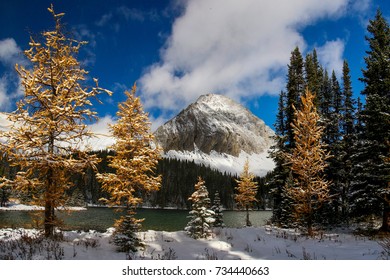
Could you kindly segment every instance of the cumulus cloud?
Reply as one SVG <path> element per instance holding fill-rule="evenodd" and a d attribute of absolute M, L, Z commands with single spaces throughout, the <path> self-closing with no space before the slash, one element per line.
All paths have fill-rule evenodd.
<path fill-rule="evenodd" d="M 162 115 L 157 117 L 151 116 L 149 116 L 149 118 L 152 124 L 151 127 L 151 131 L 154 132 L 155 132 L 157 128 L 158 128 L 165 123 L 168 119 L 166 116 Z"/>
<path fill-rule="evenodd" d="M 18 77 L 7 73 L 0 77 L 0 110 L 3 111 L 7 111 L 11 109 L 13 104 L 15 103 L 15 101 L 23 96 L 23 90 L 20 81 L 19 77 Z"/>
<path fill-rule="evenodd" d="M 7 38 L 0 41 L 0 62 L 4 67 L 5 70 L 0 78 L 0 110 L 9 110 L 16 99 L 20 98 L 23 94 L 19 76 L 16 73 L 14 69 L 15 64 L 26 65 L 27 63 L 26 59 L 23 56 L 22 51 L 13 38 Z"/>
<path fill-rule="evenodd" d="M 349 0 L 316 1 L 308 0 L 276 0 L 272 1 L 246 0 L 241 1 L 231 0 L 190 0 L 185 2 L 184 8 L 181 16 L 176 19 L 172 28 L 172 32 L 165 45 L 161 50 L 161 61 L 149 67 L 140 79 L 141 90 L 146 108 L 156 108 L 175 111 L 196 99 L 199 95 L 211 92 L 224 94 L 238 100 L 244 97 L 250 97 L 265 94 L 278 94 L 284 86 L 286 65 L 288 64 L 291 51 L 297 46 L 304 52 L 306 46 L 305 41 L 299 31 L 306 26 L 321 18 L 330 17 L 337 17 L 345 11 Z M 338 64 L 338 54 L 332 56 L 328 53 L 332 48 L 341 51 L 341 41 L 336 41 L 323 47 L 323 60 L 330 65 L 334 62 L 330 60 L 336 56 Z"/>
<path fill-rule="evenodd" d="M 366 23 L 368 22 L 370 13 L 368 11 L 372 10 L 371 11 L 373 12 L 377 7 L 373 4 L 373 0 L 355 0 L 350 2 L 348 7 L 352 14 L 353 15 L 358 17 L 363 25 L 364 28 L 366 28 Z"/>
<path fill-rule="evenodd" d="M 345 45 L 344 41 L 340 39 L 336 39 L 338 40 L 330 41 L 326 42 L 324 45 L 317 49 L 317 52 L 318 58 L 321 63 L 328 71 L 330 73 L 334 70 L 337 76 L 340 77 L 342 72 L 343 63 L 344 59 L 343 56 Z"/>
<path fill-rule="evenodd" d="M 8 66 L 13 66 L 17 63 L 19 63 L 24 60 L 23 59 L 21 54 L 22 52 L 20 48 L 18 46 L 16 42 L 13 38 L 5 38 L 7 39 L 0 40 L 0 61 L 3 65 Z"/>

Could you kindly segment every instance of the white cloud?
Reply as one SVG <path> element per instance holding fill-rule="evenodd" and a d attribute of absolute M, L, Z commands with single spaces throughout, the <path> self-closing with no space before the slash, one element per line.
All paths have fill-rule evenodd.
<path fill-rule="evenodd" d="M 352 10 L 359 13 L 365 13 L 370 7 L 372 3 L 372 0 L 353 0 L 355 1 L 350 1 L 350 5 Z"/>
<path fill-rule="evenodd" d="M 115 123 L 115 121 L 113 117 L 109 115 L 104 116 L 106 117 L 101 118 L 95 123 L 92 124 L 88 127 L 90 131 L 94 133 L 96 137 L 93 137 L 93 138 L 86 141 L 86 145 L 91 146 L 93 150 L 98 150 L 105 149 L 115 143 L 115 139 L 111 136 L 109 129 L 109 125 Z"/>
<path fill-rule="evenodd" d="M 169 120 L 170 119 L 163 115 L 162 115 L 158 117 L 157 118 L 153 116 L 149 116 L 149 119 L 152 124 L 151 127 L 151 131 L 154 132 L 158 128 Z"/>
<path fill-rule="evenodd" d="M 350 14 L 358 18 L 361 25 L 364 29 L 366 28 L 370 18 L 372 11 L 373 13 L 376 8 L 375 4 L 374 6 L 372 2 L 372 0 L 351 0 L 348 7 L 350 11 Z"/>
<path fill-rule="evenodd" d="M 149 67 L 145 73 L 140 79 L 141 90 L 146 108 L 158 108 L 166 111 L 171 110 L 176 111 L 196 99 L 199 95 L 211 92 L 225 94 L 237 100 L 241 98 L 265 94 L 278 94 L 284 86 L 285 70 L 288 63 L 291 51 L 298 45 L 302 52 L 305 48 L 305 41 L 299 32 L 301 28 L 321 18 L 328 17 L 339 17 L 346 8 L 348 0 L 317 1 L 307 0 L 276 0 L 272 1 L 246 0 L 241 1 L 231 0 L 190 0 L 185 3 L 183 14 L 173 23 L 172 32 L 165 45 L 161 50 L 161 61 Z"/>
<path fill-rule="evenodd" d="M 21 63 L 19 62 L 23 61 L 22 56 L 22 52 L 20 48 L 18 46 L 16 42 L 13 38 L 5 38 L 7 39 L 0 40 L 0 61 L 3 65 L 8 66 L 12 66 L 12 67 L 17 63 Z"/>
<path fill-rule="evenodd" d="M 14 69 L 15 64 L 26 65 L 27 61 L 24 57 L 22 51 L 13 38 L 7 38 L 0 41 L 0 63 L 5 66 L 5 69 L 2 76 L 0 78 L 0 110 L 9 110 L 16 99 L 20 98 L 23 94 L 22 85 L 21 87 L 20 79 Z"/>
<path fill-rule="evenodd" d="M 8 83 L 7 80 L 3 77 L 1 77 L 0 80 L 0 109 L 4 109 L 5 106 L 3 105 L 9 105 L 7 104 L 8 102 L 7 91 L 8 85 L 7 87 Z"/>
<path fill-rule="evenodd" d="M 334 70 L 337 76 L 340 77 L 342 72 L 343 63 L 344 59 L 343 56 L 345 45 L 344 41 L 340 40 L 342 39 L 336 39 L 338 40 L 330 41 L 326 42 L 323 46 L 317 49 L 317 52 L 318 58 L 320 62 L 328 71 L 331 74 L 333 70 Z"/>

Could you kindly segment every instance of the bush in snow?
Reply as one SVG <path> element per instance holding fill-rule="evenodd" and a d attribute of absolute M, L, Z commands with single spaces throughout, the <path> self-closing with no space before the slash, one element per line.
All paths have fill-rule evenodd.
<path fill-rule="evenodd" d="M 195 183 L 195 191 L 189 198 L 190 201 L 192 201 L 192 210 L 189 212 L 191 220 L 188 223 L 185 230 L 189 236 L 195 239 L 202 238 L 206 238 L 212 235 L 211 227 L 215 220 L 213 217 L 216 214 L 211 210 L 209 209 L 210 203 L 209 195 L 204 182 L 200 176 L 196 185 Z"/>
<path fill-rule="evenodd" d="M 0 260 L 30 260 L 39 259 L 56 260 L 60 260 L 64 258 L 64 249 L 59 243 L 64 240 L 62 234 L 56 235 L 52 238 L 46 238 L 38 232 L 34 233 L 29 233 L 22 230 L 15 230 L 16 233 L 15 236 L 10 236 L 4 239 L 0 239 Z"/>

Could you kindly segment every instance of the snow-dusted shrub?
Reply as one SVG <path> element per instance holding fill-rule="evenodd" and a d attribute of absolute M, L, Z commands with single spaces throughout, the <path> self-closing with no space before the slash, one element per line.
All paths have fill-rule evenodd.
<path fill-rule="evenodd" d="M 42 235 L 38 234 L 34 234 L 32 235 L 25 232 L 21 232 L 20 236 L 16 236 L 11 238 L 7 240 L 0 240 L 0 259 L 7 260 L 27 260 L 40 259 L 55 260 L 59 260 L 64 258 L 64 249 L 60 245 L 61 238 L 46 238 Z"/>

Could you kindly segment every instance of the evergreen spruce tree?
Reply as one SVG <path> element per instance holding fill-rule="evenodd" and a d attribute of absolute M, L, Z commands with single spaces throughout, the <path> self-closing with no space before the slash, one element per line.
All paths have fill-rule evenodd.
<path fill-rule="evenodd" d="M 320 98 L 315 98 L 317 99 L 319 103 L 317 107 L 318 108 L 318 112 L 320 116 L 324 126 L 323 140 L 325 144 L 330 144 L 331 141 L 330 136 L 331 135 L 330 130 L 331 129 L 330 122 L 331 117 L 332 113 L 332 100 L 333 96 L 332 91 L 332 81 L 327 70 L 324 70 L 323 80 L 322 81 L 320 94 Z"/>
<path fill-rule="evenodd" d="M 305 61 L 305 66 L 304 70 L 305 74 L 305 83 L 310 92 L 313 92 L 316 96 L 316 100 L 315 104 L 317 105 L 319 104 L 319 100 L 321 100 L 320 96 L 323 72 L 318 60 L 316 49 L 314 49 L 312 53 L 308 53 L 306 56 Z"/>
<path fill-rule="evenodd" d="M 117 112 L 118 120 L 116 124 L 109 126 L 112 134 L 116 141 L 111 148 L 114 152 L 114 156 L 109 156 L 109 165 L 114 171 L 114 173 L 107 173 L 97 174 L 97 178 L 101 182 L 103 190 L 110 194 L 110 198 L 101 200 L 113 206 L 125 206 L 127 214 L 116 221 L 116 243 L 122 246 L 120 250 L 124 251 L 130 249 L 134 249 L 135 243 L 130 243 L 136 240 L 134 231 L 139 228 L 138 223 L 142 221 L 134 218 L 135 209 L 138 204 L 142 203 L 142 193 L 148 193 L 159 190 L 162 177 L 154 175 L 160 156 L 160 150 L 153 145 L 154 137 L 150 130 L 150 123 L 147 115 L 144 111 L 139 97 L 135 97 L 136 89 L 136 85 L 134 85 L 131 91 L 125 91 L 127 98 L 123 103 L 119 104 L 119 111 Z"/>
<path fill-rule="evenodd" d="M 327 107 L 324 111 L 322 117 L 325 121 L 324 125 L 326 129 L 326 135 L 324 135 L 324 141 L 327 145 L 327 149 L 333 156 L 328 159 L 325 171 L 326 176 L 329 182 L 329 194 L 331 198 L 328 204 L 322 209 L 324 210 L 320 218 L 323 221 L 327 220 L 330 224 L 335 224 L 339 222 L 341 218 L 340 208 L 341 210 L 341 191 L 342 189 L 340 180 L 341 172 L 341 162 L 339 157 L 341 150 L 341 141 L 342 137 L 341 133 L 342 107 L 342 93 L 340 85 L 334 71 L 332 71 L 332 74 L 329 80 L 330 82 L 330 89 L 328 98 L 330 99 L 325 101 Z"/>
<path fill-rule="evenodd" d="M 219 193 L 220 192 L 216 191 L 214 197 L 213 205 L 212 205 L 211 209 L 214 213 L 214 218 L 215 220 L 213 226 L 216 227 L 225 227 L 225 225 L 223 219 L 223 215 L 221 202 Z"/>
<path fill-rule="evenodd" d="M 192 210 L 189 212 L 190 216 L 189 215 L 190 220 L 185 228 L 185 230 L 189 236 L 195 239 L 204 238 L 209 238 L 212 234 L 211 227 L 215 221 L 214 217 L 215 213 L 210 209 L 210 200 L 208 191 L 202 178 L 199 176 L 198 181 L 195 185 L 195 190 L 189 199 L 192 203 Z"/>
<path fill-rule="evenodd" d="M 350 210 L 349 199 L 350 188 L 353 177 L 352 168 L 354 164 L 352 160 L 353 146 L 356 140 L 355 127 L 356 118 L 355 115 L 356 112 L 355 103 L 353 96 L 350 73 L 348 62 L 344 60 L 343 68 L 342 82 L 343 80 L 342 92 L 341 126 L 342 136 L 340 143 L 340 150 L 337 158 L 340 164 L 340 170 L 339 172 L 340 176 L 339 181 L 341 189 L 340 191 L 341 215 L 341 221 L 344 222 L 349 223 Z"/>
<path fill-rule="evenodd" d="M 340 96 L 340 87 L 333 70 L 331 77 L 327 71 L 326 68 L 323 72 L 319 96 L 315 98 L 318 111 L 320 118 L 320 122 L 323 127 L 322 141 L 326 146 L 327 151 L 333 154 L 337 146 L 339 119 L 339 115 L 336 116 L 335 107 L 336 94 Z M 333 179 L 337 177 L 339 171 L 337 167 L 338 163 L 336 157 L 327 158 L 327 165 L 325 169 L 324 174 L 329 181 L 329 189 L 332 199 L 327 201 L 323 206 L 316 217 L 322 223 L 336 223 L 339 217 L 337 213 L 338 207 L 338 197 L 337 178 L 334 182 Z"/>
<path fill-rule="evenodd" d="M 290 220 L 290 208 L 291 202 L 288 197 L 284 193 L 283 189 L 286 181 L 289 176 L 289 170 L 286 166 L 283 154 L 289 152 L 294 146 L 294 134 L 291 125 L 294 119 L 294 107 L 299 108 L 299 97 L 303 94 L 305 85 L 304 68 L 304 62 L 302 56 L 298 47 L 296 47 L 291 54 L 287 77 L 286 93 L 282 91 L 279 98 L 278 113 L 275 125 L 276 132 L 275 141 L 276 145 L 271 148 L 271 156 L 274 160 L 276 164 L 270 184 L 272 189 L 274 204 L 273 217 L 273 221 L 281 225 L 287 225 Z M 314 70 L 317 61 L 316 52 L 314 52 L 306 66 L 307 76 L 312 77 L 311 72 L 315 77 Z M 309 78 L 313 81 L 313 87 L 315 83 L 314 79 Z"/>
<path fill-rule="evenodd" d="M 288 66 L 287 87 L 287 91 L 286 114 L 285 113 L 286 121 L 286 134 L 287 148 L 292 149 L 295 145 L 294 134 L 291 125 L 294 119 L 294 107 L 299 109 L 299 99 L 302 94 L 303 96 L 305 86 L 303 58 L 298 47 L 297 46 L 291 54 L 290 63 Z"/>
<path fill-rule="evenodd" d="M 353 98 L 353 94 L 349 66 L 347 61 L 345 60 L 343 64 L 343 71 L 342 69 L 343 74 L 342 79 L 343 83 L 342 92 L 343 98 L 342 102 L 343 106 L 342 107 L 342 111 L 341 115 L 342 115 L 341 127 L 343 135 L 343 138 L 352 143 L 351 138 L 354 133 L 355 115 L 356 111 L 355 104 L 356 103 Z"/>
<path fill-rule="evenodd" d="M 1 150 L 5 152 L 11 164 L 19 170 L 13 180 L 3 178 L 2 185 L 11 185 L 17 191 L 27 193 L 33 196 L 36 204 L 44 206 L 44 228 L 46 237 L 52 237 L 58 221 L 55 215 L 55 208 L 64 204 L 66 198 L 64 192 L 72 186 L 70 174 L 83 172 L 88 167 L 95 168 L 98 162 L 98 158 L 83 147 L 83 142 L 92 135 L 84 121 L 90 119 L 96 119 L 96 113 L 91 108 L 91 99 L 103 91 L 111 94 L 108 90 L 100 89 L 95 78 L 95 87 L 87 87 L 85 83 L 87 71 L 81 68 L 80 64 L 76 57 L 80 48 L 87 42 L 79 42 L 71 38 L 66 38 L 61 21 L 64 13 L 56 14 L 52 6 L 48 9 L 55 21 L 55 30 L 42 32 L 43 43 L 30 38 L 30 49 L 23 52 L 31 64 L 31 69 L 16 65 L 16 70 L 21 79 L 21 85 L 24 91 L 24 97 L 17 104 L 17 108 L 15 112 L 8 114 L 8 119 L 12 124 L 8 132 L 3 132 L 1 136 L 6 141 L 1 143 Z"/>
<path fill-rule="evenodd" d="M 134 215 L 135 215 L 134 209 L 128 208 L 126 214 L 120 217 L 115 223 L 115 231 L 113 241 L 116 246 L 118 251 L 128 253 L 137 251 L 137 248 L 143 246 L 143 244 L 136 234 L 141 228 L 141 224 L 145 219 L 136 219 Z"/>
<path fill-rule="evenodd" d="M 364 134 L 364 127 L 362 114 L 363 112 L 363 104 L 358 96 L 357 101 L 356 122 L 353 137 L 353 144 L 351 148 L 351 152 L 350 156 L 352 165 L 351 174 L 352 178 L 349 191 L 348 198 L 350 210 L 350 214 L 351 218 L 359 219 L 365 218 L 370 215 L 373 213 L 366 211 L 365 206 L 366 201 L 360 198 L 365 196 L 364 192 L 366 184 L 365 165 L 361 163 L 364 162 L 369 149 L 368 145 L 365 145 Z"/>
<path fill-rule="evenodd" d="M 285 209 L 290 203 L 283 201 L 289 198 L 283 195 L 283 187 L 289 174 L 289 170 L 286 166 L 285 157 L 283 156 L 287 151 L 287 135 L 286 112 L 286 92 L 281 91 L 278 104 L 278 113 L 276 117 L 275 128 L 275 135 L 274 137 L 275 143 L 270 150 L 270 155 L 273 159 L 275 163 L 275 167 L 272 173 L 271 178 L 268 184 L 272 192 L 273 198 L 273 214 L 272 219 L 274 223 L 282 224 L 290 220 L 289 215 L 285 216 L 286 213 L 292 213 L 287 209 Z"/>
<path fill-rule="evenodd" d="M 370 21 L 367 29 L 370 34 L 366 39 L 369 45 L 369 49 L 365 58 L 366 68 L 362 70 L 363 76 L 361 80 L 366 85 L 362 92 L 366 97 L 366 104 L 362 112 L 363 128 L 363 138 L 361 142 L 360 161 L 361 168 L 359 176 L 361 184 L 356 184 L 353 191 L 353 200 L 359 200 L 360 204 L 355 204 L 355 212 L 369 214 L 382 215 L 382 225 L 381 229 L 385 231 L 390 231 L 390 204 L 388 203 L 390 194 L 388 186 L 389 180 L 390 167 L 389 163 L 384 160 L 388 155 L 388 148 L 387 144 L 390 139 L 390 39 L 390 31 L 389 24 L 383 16 L 380 10 L 378 10 L 374 19 Z"/>
<path fill-rule="evenodd" d="M 327 165 L 326 160 L 329 156 L 326 151 L 324 146 L 321 141 L 322 137 L 323 129 L 319 122 L 320 118 L 314 103 L 315 96 L 307 90 L 305 95 L 301 96 L 301 105 L 299 110 L 295 109 L 295 119 L 292 125 L 293 129 L 296 146 L 291 151 L 285 155 L 293 176 L 292 183 L 285 188 L 288 195 L 294 202 L 293 207 L 295 219 L 298 223 L 305 226 L 308 234 L 312 235 L 315 214 L 325 201 L 327 201 L 329 196 L 328 183 L 324 178 L 323 173 Z"/>
<path fill-rule="evenodd" d="M 257 202 L 256 196 L 258 188 L 258 184 L 254 180 L 254 175 L 249 172 L 249 160 L 247 159 L 245 163 L 243 172 L 241 173 L 240 178 L 236 180 L 237 184 L 236 191 L 237 189 L 237 194 L 235 195 L 235 199 L 239 207 L 246 210 L 246 226 L 252 226 L 249 217 L 249 208 L 253 206 L 254 202 Z"/>
<path fill-rule="evenodd" d="M 330 129 L 330 133 L 331 143 L 337 145 L 341 138 L 341 123 L 342 115 L 341 117 L 342 109 L 342 97 L 343 99 L 341 88 L 338 80 L 334 71 L 332 71 L 331 80 L 331 109 L 330 124 L 331 128 Z"/>

